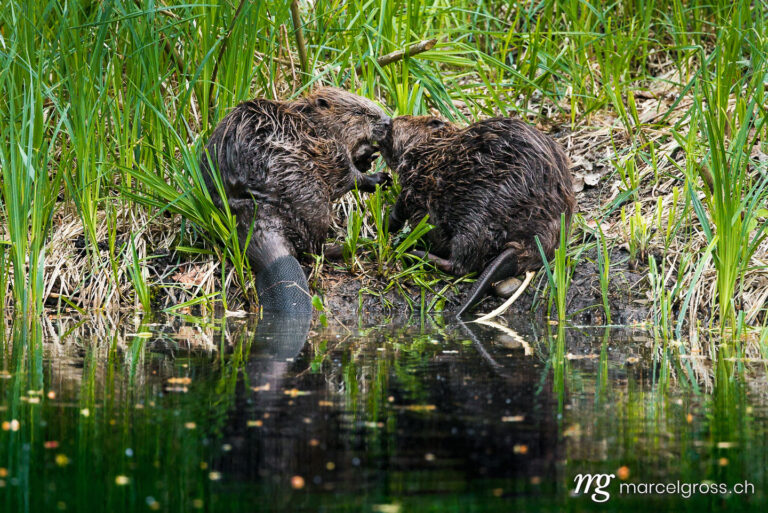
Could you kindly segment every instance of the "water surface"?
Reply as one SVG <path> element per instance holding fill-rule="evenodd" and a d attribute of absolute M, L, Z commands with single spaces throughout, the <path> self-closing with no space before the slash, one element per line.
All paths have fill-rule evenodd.
<path fill-rule="evenodd" d="M 125 319 L 119 322 L 53 318 L 27 332 L 18 329 L 5 333 L 0 369 L 0 510 L 9 512 L 66 511 L 355 511 L 388 512 L 542 511 L 723 510 L 765 511 L 768 452 L 765 374 L 763 365 L 736 359 L 712 365 L 699 358 L 678 358 L 676 349 L 629 331 L 560 330 L 517 321 L 514 335 L 489 327 L 444 324 L 440 319 L 344 328 L 333 322 L 328 328 L 305 320 L 275 318 L 219 321 L 201 325 L 173 318 L 154 324 Z M 748 480 L 754 493 L 620 494 L 620 483 L 694 483 L 732 487 Z M 616 475 L 600 494 L 574 494 L 574 476 L 586 473 Z"/>

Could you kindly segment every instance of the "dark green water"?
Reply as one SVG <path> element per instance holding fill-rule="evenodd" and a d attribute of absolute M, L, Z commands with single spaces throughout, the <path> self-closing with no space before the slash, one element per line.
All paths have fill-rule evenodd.
<path fill-rule="evenodd" d="M 0 512 L 171 511 L 175 512 L 294 511 L 434 512 L 523 511 L 765 511 L 768 457 L 768 395 L 763 364 L 723 361 L 714 365 L 690 358 L 680 359 L 647 339 L 622 332 L 587 332 L 572 328 L 559 334 L 521 324 L 515 327 L 527 344 L 488 327 L 465 328 L 429 320 L 424 324 L 370 326 L 349 331 L 293 320 L 268 319 L 261 322 L 237 320 L 202 327 L 177 320 L 143 326 L 53 320 L 28 332 L 10 331 L 4 337 L 0 370 Z M 682 494 L 621 493 L 620 484 L 705 483 L 710 493 Z M 616 474 L 594 497 L 609 499 L 602 504 L 591 499 L 598 481 L 587 494 L 574 494 L 576 474 Z M 753 493 L 711 493 L 716 483 L 730 488 L 748 480 Z"/>

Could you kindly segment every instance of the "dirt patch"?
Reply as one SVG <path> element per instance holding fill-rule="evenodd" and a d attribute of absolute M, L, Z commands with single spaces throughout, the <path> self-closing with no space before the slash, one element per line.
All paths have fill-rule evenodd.
<path fill-rule="evenodd" d="M 421 302 L 420 292 L 409 293 L 393 290 L 383 292 L 365 276 L 355 276 L 341 270 L 327 269 L 314 284 L 316 292 L 322 296 L 326 309 L 340 319 L 396 317 L 418 315 Z M 622 249 L 615 249 L 611 255 L 611 278 L 607 294 L 612 324 L 637 324 L 649 318 L 651 302 L 648 297 L 648 285 L 644 268 L 634 269 L 629 264 L 629 253 Z M 586 252 L 574 267 L 571 284 L 567 296 L 567 314 L 573 323 L 589 325 L 601 325 L 607 322 L 600 285 L 595 250 Z M 540 271 L 529 287 L 507 313 L 506 316 L 533 315 L 538 318 L 557 317 L 555 305 L 549 308 L 546 291 L 546 274 Z M 457 291 L 450 290 L 444 295 L 446 302 L 442 313 L 449 316 L 457 310 L 471 288 L 471 284 L 460 284 Z M 504 301 L 494 296 L 488 296 L 474 309 L 477 313 L 490 311 Z M 428 305 L 436 298 L 435 294 L 427 293 L 425 299 Z"/>

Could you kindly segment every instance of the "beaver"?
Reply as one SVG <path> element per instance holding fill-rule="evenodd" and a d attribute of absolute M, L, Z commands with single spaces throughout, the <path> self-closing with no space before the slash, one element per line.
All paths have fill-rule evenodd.
<path fill-rule="evenodd" d="M 391 131 L 381 150 L 381 154 L 392 171 L 398 174 L 402 189 L 390 214 L 389 227 L 393 233 L 400 229 L 405 221 L 417 222 L 427 215 L 434 228 L 426 235 L 431 254 L 426 254 L 439 268 L 456 275 L 483 271 L 456 315 L 461 315 L 482 298 L 493 282 L 542 267 L 542 258 L 534 240 L 537 235 L 547 258 L 551 258 L 558 245 L 562 212 L 569 223 L 575 207 L 568 158 L 555 141 L 523 121 L 502 117 L 484 120 L 462 128 L 432 116 L 402 116 L 394 119 Z"/>
<path fill-rule="evenodd" d="M 332 223 L 332 202 L 356 186 L 362 191 L 373 192 L 377 185 L 387 185 L 392 181 L 387 173 L 367 174 L 391 126 L 391 118 L 372 101 L 337 88 L 323 87 L 303 98 L 292 101 L 256 99 L 239 104 L 217 125 L 207 143 L 201 163 L 201 172 L 214 203 L 221 208 L 223 204 L 210 168 L 217 167 L 230 210 L 236 216 L 240 243 L 247 244 L 246 255 L 256 276 L 256 287 L 260 305 L 264 310 L 311 312 L 311 302 L 306 278 L 296 258 L 306 253 L 319 253 Z"/>

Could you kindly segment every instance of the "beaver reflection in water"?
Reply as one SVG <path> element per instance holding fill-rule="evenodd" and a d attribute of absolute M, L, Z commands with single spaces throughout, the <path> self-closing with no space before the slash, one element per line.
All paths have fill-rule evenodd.
<path fill-rule="evenodd" d="M 405 221 L 417 222 L 428 214 L 433 228 L 426 236 L 431 252 L 429 256 L 440 268 L 455 275 L 483 271 L 459 311 L 459 316 L 481 299 L 493 282 L 542 267 L 542 258 L 534 240 L 537 235 L 548 259 L 558 246 L 562 212 L 569 223 L 575 206 L 568 158 L 555 141 L 524 122 L 508 118 L 495 118 L 475 123 L 463 129 L 434 117 L 403 116 L 394 119 L 390 135 L 382 147 L 382 155 L 391 169 L 398 174 L 402 190 L 390 215 L 390 231 L 398 231 Z"/>
<path fill-rule="evenodd" d="M 296 258 L 306 253 L 319 253 L 332 223 L 332 202 L 356 186 L 362 191 L 374 191 L 377 184 L 388 184 L 391 178 L 385 173 L 366 175 L 376 157 L 379 142 L 384 140 L 391 126 L 391 119 L 372 101 L 339 89 L 325 87 L 306 97 L 288 102 L 257 99 L 239 104 L 218 124 L 211 136 L 201 161 L 201 168 L 206 185 L 217 207 L 223 206 L 211 174 L 210 163 L 218 169 L 231 212 L 236 216 L 240 241 L 244 244 L 252 227 L 252 232 L 246 253 L 256 277 L 256 286 L 260 304 L 265 310 L 306 312 L 312 309 L 306 278 Z"/>

